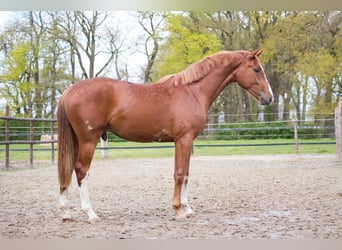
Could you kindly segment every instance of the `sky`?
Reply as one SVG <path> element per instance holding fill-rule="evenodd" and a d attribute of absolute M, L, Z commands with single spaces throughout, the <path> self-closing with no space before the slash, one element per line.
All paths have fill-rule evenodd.
<path fill-rule="evenodd" d="M 6 22 L 9 20 L 10 20 L 10 19 L 13 14 L 13 12 L 7 11 L 0 11 L 0 27 L 4 27 L 3 26 L 5 23 Z"/>

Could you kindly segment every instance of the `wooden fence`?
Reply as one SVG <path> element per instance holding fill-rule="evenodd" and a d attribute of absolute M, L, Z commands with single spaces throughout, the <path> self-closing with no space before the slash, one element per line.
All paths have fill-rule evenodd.
<path fill-rule="evenodd" d="M 336 151 L 341 162 L 342 160 L 342 117 L 341 119 L 342 113 L 342 95 L 340 95 L 339 99 L 339 103 L 335 110 L 335 127 L 336 145 Z"/>
<path fill-rule="evenodd" d="M 0 145 L 5 145 L 5 166 L 7 170 L 10 165 L 10 145 L 17 144 L 29 144 L 29 160 L 30 166 L 33 166 L 33 158 L 34 144 L 38 144 L 51 143 L 51 160 L 53 164 L 55 161 L 55 144 L 57 141 L 54 130 L 55 123 L 57 122 L 51 114 L 51 119 L 45 119 L 41 118 L 37 119 L 32 117 L 32 110 L 30 110 L 29 118 L 19 118 L 10 116 L 10 111 L 9 106 L 6 106 L 6 116 L 0 116 L 0 120 L 5 120 L 5 136 L 4 141 L 0 141 Z M 29 122 L 29 127 L 28 140 L 10 140 L 11 130 L 10 125 L 10 121 L 24 121 Z M 40 122 L 46 122 L 50 123 L 50 127 L 49 131 L 51 136 L 50 135 L 50 140 L 34 140 L 34 133 L 35 129 L 34 125 Z"/>

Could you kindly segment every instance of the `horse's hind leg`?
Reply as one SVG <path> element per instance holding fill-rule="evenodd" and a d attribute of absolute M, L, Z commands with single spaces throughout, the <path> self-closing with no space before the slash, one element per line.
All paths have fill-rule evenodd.
<path fill-rule="evenodd" d="M 61 213 L 62 219 L 64 222 L 71 221 L 71 216 L 69 208 L 68 192 L 68 188 L 65 188 L 60 194 L 59 198 L 60 206 Z"/>
<path fill-rule="evenodd" d="M 75 170 L 79 187 L 81 203 L 82 210 L 87 213 L 88 217 L 88 222 L 92 224 L 96 222 L 99 218 L 95 213 L 91 205 L 89 194 L 88 183 L 89 173 L 88 173 L 95 149 L 96 145 L 96 142 L 89 142 L 85 143 L 79 143 L 79 150 L 78 159 L 76 163 Z"/>

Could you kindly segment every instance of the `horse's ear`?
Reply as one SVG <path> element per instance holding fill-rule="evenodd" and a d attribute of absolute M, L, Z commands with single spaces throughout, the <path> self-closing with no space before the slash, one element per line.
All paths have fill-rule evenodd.
<path fill-rule="evenodd" d="M 262 49 L 258 48 L 260 49 L 257 49 L 251 52 L 252 54 L 252 59 L 253 57 L 257 57 L 262 53 Z"/>

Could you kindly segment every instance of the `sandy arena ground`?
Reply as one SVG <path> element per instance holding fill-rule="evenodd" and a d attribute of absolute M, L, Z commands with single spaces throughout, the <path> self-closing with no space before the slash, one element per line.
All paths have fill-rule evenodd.
<path fill-rule="evenodd" d="M 80 209 L 80 202 L 75 177 L 70 192 L 71 210 L 74 221 L 63 223 L 59 215 L 58 206 L 58 189 L 56 166 L 41 166 L 30 169 L 0 170 L 0 233 L 2 239 L 30 238 L 47 239 L 65 238 L 130 239 L 179 239 L 190 238 L 213 239 L 221 238 L 228 239 L 255 239 L 259 238 L 272 239 L 342 239 L 342 165 L 338 160 L 336 155 L 328 154 L 319 155 L 284 155 L 192 157 L 188 190 L 190 204 L 196 213 L 192 218 L 176 222 L 172 208 L 173 178 L 173 158 L 153 159 L 121 159 L 94 161 L 90 173 L 90 194 L 94 209 L 102 220 L 93 226 L 87 223 L 87 217 Z"/>

